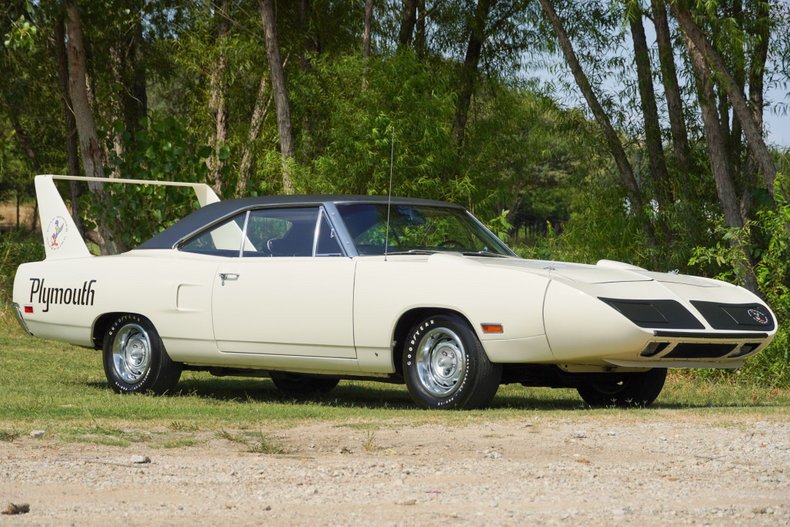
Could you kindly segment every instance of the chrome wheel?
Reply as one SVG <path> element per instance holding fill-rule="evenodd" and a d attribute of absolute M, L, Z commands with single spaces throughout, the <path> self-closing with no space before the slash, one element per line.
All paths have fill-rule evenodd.
<path fill-rule="evenodd" d="M 147 332 L 140 324 L 130 323 L 120 328 L 115 335 L 112 346 L 113 367 L 117 375 L 126 383 L 135 384 L 145 377 L 150 368 L 152 351 L 151 340 Z"/>
<path fill-rule="evenodd" d="M 427 392 L 436 397 L 447 397 L 451 395 L 457 390 L 466 371 L 466 352 L 461 338 L 454 332 L 447 328 L 439 327 L 426 332 L 417 344 L 415 358 L 417 373 L 420 382 Z"/>

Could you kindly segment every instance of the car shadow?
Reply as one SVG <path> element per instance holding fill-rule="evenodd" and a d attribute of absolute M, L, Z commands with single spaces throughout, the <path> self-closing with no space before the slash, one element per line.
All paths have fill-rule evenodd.
<path fill-rule="evenodd" d="M 269 379 L 231 378 L 187 379 L 181 381 L 170 397 L 195 397 L 211 401 L 234 402 L 244 403 L 248 402 L 323 406 L 339 408 L 416 410 L 417 407 L 410 397 L 405 385 L 382 383 L 362 383 L 342 381 L 331 393 L 299 397 L 288 396 L 279 391 Z M 523 396 L 511 394 L 497 394 L 489 408 L 494 409 L 513 409 L 537 411 L 570 410 L 584 409 L 584 404 L 574 390 L 561 390 L 568 393 L 559 397 L 559 391 L 554 391 L 551 398 L 536 397 L 525 391 Z M 98 390 L 109 390 L 108 384 L 101 382 L 89 382 L 85 385 Z"/>
<path fill-rule="evenodd" d="M 182 380 L 170 397 L 195 397 L 211 401 L 224 402 L 284 404 L 322 406 L 330 408 L 417 410 L 404 385 L 381 383 L 362 383 L 343 381 L 330 393 L 299 397 L 288 396 L 279 391 L 269 379 L 257 379 L 232 377 L 231 378 L 188 379 Z M 517 388 L 499 392 L 489 407 L 491 409 L 537 411 L 577 410 L 604 411 L 615 408 L 593 409 L 584 403 L 574 389 L 522 389 Z M 750 401 L 749 405 L 736 402 L 718 402 L 662 401 L 660 397 L 649 409 L 683 410 L 713 408 L 763 408 L 775 406 L 767 402 Z M 88 382 L 83 384 L 97 390 L 110 390 L 105 382 Z"/>

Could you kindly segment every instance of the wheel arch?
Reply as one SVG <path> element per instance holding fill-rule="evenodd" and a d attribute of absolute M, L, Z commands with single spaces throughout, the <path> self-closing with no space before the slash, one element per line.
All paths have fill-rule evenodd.
<path fill-rule="evenodd" d="M 91 336 L 94 349 L 101 349 L 103 346 L 104 335 L 115 320 L 124 315 L 134 315 L 139 316 L 147 320 L 153 324 L 148 317 L 139 313 L 124 311 L 119 311 L 115 312 L 110 312 L 102 314 L 94 322 Z"/>
<path fill-rule="evenodd" d="M 393 362 L 397 376 L 403 376 L 403 367 L 402 363 L 403 345 L 411 328 L 420 320 L 431 315 L 444 314 L 448 314 L 457 316 L 464 320 L 475 333 L 477 332 L 467 316 L 460 312 L 449 308 L 433 307 L 418 307 L 407 310 L 400 316 L 395 326 L 393 333 Z"/>

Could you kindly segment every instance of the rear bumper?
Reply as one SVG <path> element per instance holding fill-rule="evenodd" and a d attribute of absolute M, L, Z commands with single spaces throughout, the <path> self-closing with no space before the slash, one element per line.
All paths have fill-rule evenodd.
<path fill-rule="evenodd" d="M 33 334 L 28 327 L 24 319 L 20 310 L 20 306 L 16 303 L 13 303 L 12 305 L 17 320 L 20 325 L 24 331 L 30 335 L 34 335 Z"/>

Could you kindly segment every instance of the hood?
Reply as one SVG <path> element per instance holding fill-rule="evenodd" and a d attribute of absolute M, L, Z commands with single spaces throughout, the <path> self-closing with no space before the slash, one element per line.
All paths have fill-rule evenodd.
<path fill-rule="evenodd" d="M 549 277 L 563 278 L 567 281 L 588 284 L 596 284 L 657 281 L 661 283 L 680 284 L 698 287 L 719 287 L 723 284 L 715 280 L 699 277 L 679 274 L 674 272 L 666 273 L 649 271 L 645 269 L 625 263 L 608 260 L 601 260 L 594 265 L 542 260 L 532 260 L 517 258 L 475 258 L 478 262 L 488 266 L 506 267 L 523 270 Z"/>

